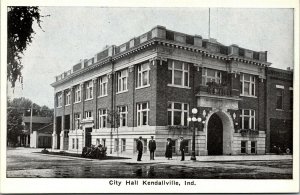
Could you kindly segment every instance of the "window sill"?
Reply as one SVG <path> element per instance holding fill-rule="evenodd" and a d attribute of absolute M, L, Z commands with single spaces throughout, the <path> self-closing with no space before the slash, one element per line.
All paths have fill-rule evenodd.
<path fill-rule="evenodd" d="M 77 101 L 79 102 L 74 102 L 74 104 L 77 104 L 81 102 L 82 101 Z"/>
<path fill-rule="evenodd" d="M 257 96 L 246 95 L 240 94 L 241 97 L 246 97 L 253 98 L 257 98 Z"/>
<path fill-rule="evenodd" d="M 58 106 L 55 108 L 62 108 L 62 106 Z"/>
<path fill-rule="evenodd" d="M 283 109 L 279 109 L 277 108 L 274 110 L 279 111 L 285 111 Z"/>
<path fill-rule="evenodd" d="M 101 98 L 109 96 L 108 95 L 107 93 L 106 95 L 100 96 L 96 97 L 98 98 Z"/>
<path fill-rule="evenodd" d="M 67 105 L 64 106 L 66 107 L 71 106 L 69 105 L 71 104 L 67 104 Z"/>
<path fill-rule="evenodd" d="M 191 89 L 191 87 L 184 86 L 178 85 L 169 84 L 166 86 L 180 88 L 187 89 Z"/>
<path fill-rule="evenodd" d="M 87 101 L 93 100 L 93 98 L 88 98 L 90 99 L 85 99 L 85 103 Z"/>
<path fill-rule="evenodd" d="M 121 94 L 127 92 L 128 92 L 128 90 L 124 90 L 124 91 L 117 92 L 116 94 Z"/>
<path fill-rule="evenodd" d="M 150 87 L 150 84 L 147 85 L 139 87 L 136 88 L 136 90 Z"/>

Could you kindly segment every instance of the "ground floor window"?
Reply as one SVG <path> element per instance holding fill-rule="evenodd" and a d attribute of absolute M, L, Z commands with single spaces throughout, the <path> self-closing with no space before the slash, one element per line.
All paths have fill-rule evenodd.
<path fill-rule="evenodd" d="M 117 139 L 115 139 L 115 145 L 114 143 L 115 146 L 114 151 L 117 152 L 119 151 L 119 140 Z"/>
<path fill-rule="evenodd" d="M 171 140 L 172 149 L 172 153 L 176 153 L 176 148 L 177 144 L 175 143 L 178 141 L 174 140 Z"/>
<path fill-rule="evenodd" d="M 102 139 L 102 146 L 105 147 L 106 145 L 106 139 Z"/>
<path fill-rule="evenodd" d="M 79 147 L 79 140 L 80 139 L 76 138 L 76 149 L 80 148 Z"/>
<path fill-rule="evenodd" d="M 143 152 L 146 153 L 147 151 L 147 139 L 143 139 L 143 148 L 144 146 Z"/>
<path fill-rule="evenodd" d="M 190 142 L 191 144 L 190 140 L 185 140 L 185 153 L 189 153 L 190 147 Z"/>
<path fill-rule="evenodd" d="M 247 148 L 247 141 L 241 141 L 241 152 L 242 154 L 246 154 Z"/>
<path fill-rule="evenodd" d="M 96 140 L 96 145 L 97 147 L 100 143 L 100 139 L 98 137 Z"/>
<path fill-rule="evenodd" d="M 122 146 L 121 150 L 122 152 L 126 151 L 126 139 L 122 139 Z"/>
<path fill-rule="evenodd" d="M 75 149 L 75 139 L 73 137 L 72 142 L 72 149 Z"/>
<path fill-rule="evenodd" d="M 251 141 L 251 154 L 256 154 L 256 150 L 257 142 L 255 141 Z"/>

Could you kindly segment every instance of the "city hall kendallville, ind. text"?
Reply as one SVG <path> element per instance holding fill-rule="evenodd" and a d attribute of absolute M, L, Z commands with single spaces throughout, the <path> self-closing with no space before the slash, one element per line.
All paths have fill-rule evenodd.
<path fill-rule="evenodd" d="M 156 26 L 150 31 L 119 46 L 109 46 L 91 58 L 82 60 L 70 70 L 60 74 L 52 85 L 54 89 L 55 108 L 54 125 L 52 140 L 52 147 L 56 149 L 81 152 L 83 147 L 99 144 L 106 145 L 108 154 L 133 155 L 136 151 L 136 140 L 142 135 L 144 146 L 144 153 L 148 153 L 147 145 L 152 135 L 157 143 L 156 155 L 164 155 L 166 139 L 171 137 L 173 144 L 173 152 L 177 153 L 179 149 L 179 137 L 183 136 L 186 141 L 186 152 L 191 153 L 193 130 L 195 134 L 195 149 L 196 155 L 226 155 L 249 154 L 264 154 L 269 152 L 273 146 L 287 147 L 292 151 L 292 131 L 293 71 L 270 68 L 271 63 L 267 62 L 267 52 L 254 51 L 240 47 L 236 45 L 225 46 L 213 39 L 205 39 L 197 35 L 193 36 L 169 30 L 162 26 Z M 196 108 L 197 113 L 192 113 L 192 108 Z M 187 119 L 194 117 L 192 121 Z"/>

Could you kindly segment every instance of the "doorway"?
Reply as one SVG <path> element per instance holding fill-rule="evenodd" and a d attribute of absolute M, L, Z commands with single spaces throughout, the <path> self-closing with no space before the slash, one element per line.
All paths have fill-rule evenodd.
<path fill-rule="evenodd" d="M 208 122 L 207 136 L 207 145 L 208 155 L 222 155 L 223 153 L 223 126 L 221 118 L 215 113 L 210 118 Z"/>

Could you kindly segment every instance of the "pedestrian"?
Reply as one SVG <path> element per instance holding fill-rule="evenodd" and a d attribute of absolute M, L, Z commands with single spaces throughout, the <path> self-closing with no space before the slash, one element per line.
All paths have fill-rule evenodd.
<path fill-rule="evenodd" d="M 151 136 L 151 140 L 150 140 L 148 145 L 150 153 L 150 160 L 154 160 L 154 153 L 156 149 L 156 143 L 154 139 L 153 140 L 154 136 Z"/>
<path fill-rule="evenodd" d="M 185 159 L 185 153 L 184 155 L 185 151 L 185 143 L 182 135 L 180 138 L 180 145 L 181 157 L 181 161 L 184 161 Z"/>
<path fill-rule="evenodd" d="M 165 157 L 169 159 L 168 160 L 171 158 L 172 160 L 172 147 L 171 138 L 168 138 L 167 141 L 166 148 Z"/>
<path fill-rule="evenodd" d="M 137 141 L 137 148 L 138 154 L 137 161 L 141 161 L 143 149 L 142 137 L 141 135 Z"/>

